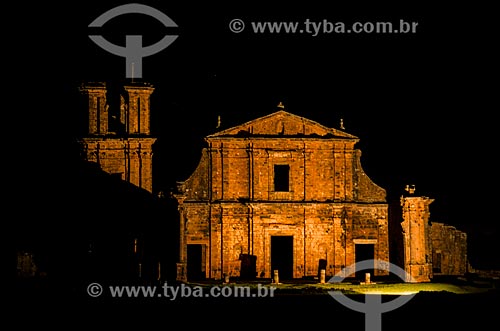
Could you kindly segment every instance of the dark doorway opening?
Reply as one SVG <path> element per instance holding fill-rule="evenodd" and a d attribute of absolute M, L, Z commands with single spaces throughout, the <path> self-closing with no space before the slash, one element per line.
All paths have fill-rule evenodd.
<path fill-rule="evenodd" d="M 361 262 L 367 260 L 373 260 L 375 257 L 375 248 L 374 244 L 355 244 L 355 263 Z M 374 264 L 372 268 L 359 271 L 357 269 L 355 276 L 359 280 L 364 281 L 366 273 L 370 273 L 371 277 L 374 277 Z"/>
<path fill-rule="evenodd" d="M 436 273 L 441 273 L 441 269 L 442 257 L 441 253 L 436 253 L 435 258 L 433 262 L 433 272 Z"/>
<path fill-rule="evenodd" d="M 187 244 L 187 279 L 191 281 L 194 280 L 201 280 L 205 278 L 205 274 L 202 268 L 202 251 L 203 245 L 199 244 Z"/>
<path fill-rule="evenodd" d="M 273 278 L 274 270 L 278 270 L 280 280 L 287 280 L 293 278 L 293 236 L 271 236 L 271 276 Z"/>
<path fill-rule="evenodd" d="M 240 259 L 241 260 L 240 279 L 245 280 L 251 280 L 255 279 L 257 275 L 256 266 L 256 261 L 257 257 L 255 255 L 245 254 L 240 254 L 239 260 Z"/>

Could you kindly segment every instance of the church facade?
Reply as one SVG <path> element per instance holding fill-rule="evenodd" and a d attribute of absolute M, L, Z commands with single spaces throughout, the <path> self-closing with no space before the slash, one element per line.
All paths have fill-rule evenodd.
<path fill-rule="evenodd" d="M 388 207 L 385 190 L 372 181 L 363 170 L 361 163 L 361 152 L 356 147 L 359 138 L 340 129 L 326 127 L 314 121 L 292 114 L 282 109 L 268 115 L 205 137 L 206 143 L 197 168 L 189 178 L 179 183 L 176 197 L 179 204 L 180 222 L 180 252 L 177 274 L 177 280 L 202 278 L 219 279 L 223 277 L 258 278 L 271 278 L 277 271 L 281 280 L 317 276 L 322 269 L 327 276 L 332 276 L 356 262 L 368 259 L 389 260 L 388 221 Z M 373 269 L 373 275 L 385 275 L 388 271 Z"/>

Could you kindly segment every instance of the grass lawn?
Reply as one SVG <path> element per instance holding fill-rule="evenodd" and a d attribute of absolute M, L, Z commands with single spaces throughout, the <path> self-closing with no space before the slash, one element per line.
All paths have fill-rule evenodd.
<path fill-rule="evenodd" d="M 454 281 L 444 282 L 414 283 L 410 283 L 375 281 L 370 284 L 363 284 L 351 282 L 331 283 L 321 283 L 313 281 L 292 281 L 276 284 L 272 283 L 268 280 L 246 282 L 242 281 L 232 281 L 226 284 L 219 282 L 200 282 L 188 283 L 192 286 L 198 286 L 207 287 L 216 285 L 221 286 L 233 286 L 248 287 L 253 290 L 259 286 L 274 286 L 274 294 L 326 294 L 331 291 L 339 291 L 345 294 L 369 294 L 392 295 L 408 295 L 423 292 L 435 292 L 459 294 L 471 294 L 484 293 L 498 290 L 499 281 L 494 279 L 469 281 L 455 279 Z"/>

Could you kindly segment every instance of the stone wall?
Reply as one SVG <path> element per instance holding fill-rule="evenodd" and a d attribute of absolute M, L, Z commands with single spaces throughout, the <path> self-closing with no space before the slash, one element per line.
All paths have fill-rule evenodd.
<path fill-rule="evenodd" d="M 85 160 L 98 164 L 102 170 L 110 174 L 118 176 L 123 180 L 152 192 L 152 159 L 153 155 L 152 150 L 152 146 L 156 139 L 144 137 L 140 138 L 110 138 L 90 137 L 88 138 L 82 138 L 81 143 L 83 154 Z"/>
<path fill-rule="evenodd" d="M 406 281 L 411 282 L 429 282 L 432 277 L 432 265 L 431 242 L 429 236 L 429 215 L 430 217 L 429 205 L 435 200 L 424 197 L 411 196 L 402 198 L 401 205 L 403 218 L 402 225 L 404 249 L 404 268 L 408 276 Z"/>
<path fill-rule="evenodd" d="M 467 271 L 468 260 L 467 257 L 467 234 L 456 229 L 455 227 L 441 223 L 432 222 L 430 229 L 430 237 L 432 245 L 432 251 L 433 271 L 434 275 L 464 275 Z"/>
<path fill-rule="evenodd" d="M 88 161 L 97 163 L 103 171 L 118 176 L 122 179 L 148 191 L 152 192 L 152 156 L 153 152 L 152 147 L 157 139 L 150 136 L 150 96 L 155 89 L 149 84 L 143 83 L 131 84 L 123 86 L 121 94 L 116 96 L 108 96 L 107 85 L 103 82 L 84 84 L 79 90 L 88 98 L 88 129 L 87 136 L 80 139 L 83 158 Z M 118 104 L 109 103 L 115 98 L 120 100 Z"/>
<path fill-rule="evenodd" d="M 408 278 L 407 281 L 423 282 L 429 282 L 434 276 L 441 275 L 453 275 L 451 276 L 463 275 L 468 271 L 467 244 L 467 234 L 458 230 L 452 226 L 441 223 L 430 222 L 430 211 L 429 206 L 433 200 L 426 197 L 413 196 L 401 197 L 401 204 L 403 221 L 401 222 L 403 237 L 404 263 L 404 269 L 413 279 Z"/>

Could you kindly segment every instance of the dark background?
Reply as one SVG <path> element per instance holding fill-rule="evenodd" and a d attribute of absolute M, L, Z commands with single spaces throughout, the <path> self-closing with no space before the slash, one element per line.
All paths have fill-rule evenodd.
<path fill-rule="evenodd" d="M 405 184 L 416 184 L 416 193 L 436 199 L 431 206 L 431 221 L 448 223 L 468 233 L 469 257 L 474 268 L 500 268 L 495 242 L 500 234 L 495 210 L 498 179 L 496 160 L 496 125 L 493 107 L 497 92 L 490 80 L 493 63 L 492 22 L 485 19 L 486 9 L 454 3 L 448 6 L 349 2 L 320 5 L 310 2 L 293 5 L 276 3 L 198 4 L 188 2 L 144 1 L 172 18 L 179 28 L 165 29 L 158 21 L 141 15 L 124 15 L 110 21 L 98 32 L 112 42 L 123 45 L 126 34 L 142 34 L 145 46 L 154 43 L 167 33 L 178 34 L 178 39 L 162 52 L 143 59 L 143 79 L 156 87 L 151 99 L 152 132 L 159 139 L 155 145 L 154 192 L 168 192 L 192 173 L 199 159 L 204 136 L 214 132 L 220 114 L 223 129 L 273 112 L 281 100 L 288 111 L 331 127 L 338 127 L 342 117 L 347 132 L 358 136 L 364 170 L 374 182 L 387 190 L 389 201 L 397 204 Z M 78 94 L 78 86 L 85 81 L 105 81 L 115 86 L 125 83 L 125 60 L 101 49 L 88 38 L 90 22 L 109 9 L 128 2 L 116 1 L 76 1 L 78 2 L 22 4 L 8 11 L 14 18 L 5 31 L 8 61 L 4 62 L 9 103 L 5 107 L 10 123 L 4 123 L 8 137 L 6 145 L 13 150 L 13 176 L 6 176 L 8 194 L 16 211 L 13 223 L 17 241 L 27 245 L 71 236 L 67 233 L 96 232 L 102 227 L 109 234 L 123 226 L 111 213 L 94 224 L 92 220 L 106 204 L 124 203 L 116 186 L 107 192 L 94 174 L 79 163 L 75 140 L 83 134 L 82 121 L 85 117 L 85 100 Z M 308 18 L 315 21 L 410 21 L 419 22 L 416 34 L 394 35 L 368 34 L 359 35 L 255 34 L 250 32 L 250 21 L 303 21 Z M 235 17 L 247 22 L 246 31 L 234 35 L 227 25 Z M 51 246 L 51 252 L 63 250 L 72 239 Z M 170 225 L 155 223 L 159 233 L 171 229 Z M 136 226 L 131 217 L 127 226 Z M 112 218 L 112 226 L 102 223 Z"/>

